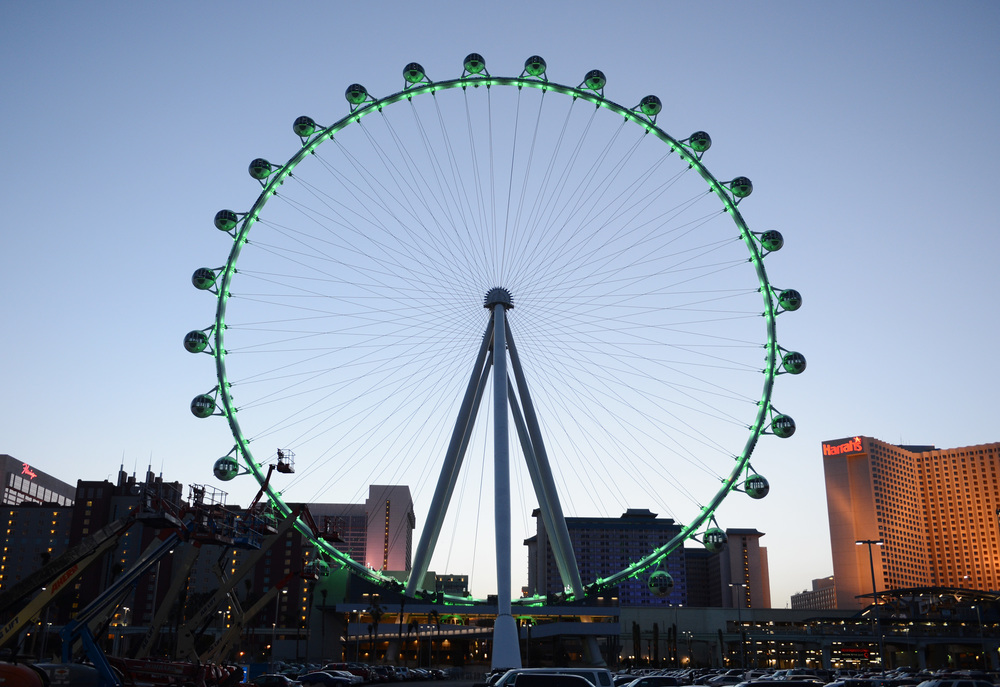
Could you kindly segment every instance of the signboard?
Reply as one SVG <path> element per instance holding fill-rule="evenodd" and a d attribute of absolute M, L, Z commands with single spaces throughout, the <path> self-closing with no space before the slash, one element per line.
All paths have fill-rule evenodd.
<path fill-rule="evenodd" d="M 841 441 L 831 442 L 823 442 L 822 447 L 824 456 L 831 456 L 844 455 L 863 452 L 862 440 L 859 436 L 854 438 Z"/>

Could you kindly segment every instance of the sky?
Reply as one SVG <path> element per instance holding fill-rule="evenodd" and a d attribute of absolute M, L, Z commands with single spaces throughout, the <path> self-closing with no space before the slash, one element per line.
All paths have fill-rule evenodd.
<path fill-rule="evenodd" d="M 780 343 L 807 356 L 807 372 L 776 384 L 774 404 L 797 421 L 794 437 L 760 445 L 752 463 L 772 484 L 768 498 L 732 512 L 724 526 L 757 528 L 768 548 L 773 607 L 783 607 L 813 579 L 832 574 L 820 442 L 865 434 L 890 442 L 956 447 L 997 441 L 997 273 L 1000 233 L 993 201 L 1000 146 L 1000 68 L 996 44 L 1000 7 L 996 2 L 762 2 L 637 2 L 423 3 L 416 12 L 412 3 L 4 3 L 0 8 L 0 142 L 4 231 L 0 232 L 0 450 L 66 481 L 113 478 L 118 469 L 158 472 L 182 483 L 211 482 L 210 465 L 233 445 L 224 423 L 192 418 L 189 400 L 215 385 L 214 375 L 180 346 L 185 331 L 210 325 L 214 305 L 189 282 L 194 268 L 222 264 L 230 246 L 211 220 L 222 207 L 247 207 L 259 191 L 245 172 L 249 159 L 291 154 L 290 122 L 301 113 L 330 121 L 345 114 L 344 88 L 355 81 L 380 94 L 399 89 L 402 66 L 416 60 L 431 74 L 459 76 L 464 55 L 479 52 L 493 75 L 517 75 L 528 55 L 542 54 L 554 79 L 574 86 L 594 67 L 606 73 L 608 96 L 622 102 L 655 92 L 665 102 L 659 125 L 684 134 L 703 128 L 714 138 L 707 164 L 720 178 L 742 174 L 754 181 L 754 195 L 740 208 L 754 230 L 780 229 L 786 245 L 768 266 L 773 284 L 802 292 L 803 309 L 779 320 Z"/>

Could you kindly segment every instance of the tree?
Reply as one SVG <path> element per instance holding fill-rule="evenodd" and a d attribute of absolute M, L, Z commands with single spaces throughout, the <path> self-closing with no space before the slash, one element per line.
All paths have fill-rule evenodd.
<path fill-rule="evenodd" d="M 633 621 L 632 626 L 632 631 L 633 653 L 635 665 L 638 665 L 641 657 L 641 633 L 640 628 L 637 622 Z"/>
<path fill-rule="evenodd" d="M 436 628 L 438 643 L 440 643 L 440 615 L 436 609 L 430 612 L 429 615 L 430 620 L 435 624 Z M 431 665 L 432 667 L 436 661 L 431 660 Z M 433 643 L 432 646 L 432 654 L 431 659 L 433 658 Z"/>
<path fill-rule="evenodd" d="M 378 627 L 383 614 L 383 610 L 378 603 L 374 603 L 369 607 L 368 612 L 373 622 L 369 625 L 370 639 L 370 654 L 373 661 L 377 656 L 375 648 L 375 637 L 378 632 Z"/>
<path fill-rule="evenodd" d="M 668 654 L 668 665 L 674 667 L 678 667 L 677 634 L 677 627 L 675 623 L 668 628 L 667 650 Z"/>
<path fill-rule="evenodd" d="M 407 642 L 408 644 L 411 633 L 417 633 L 417 667 L 419 667 L 419 621 L 415 617 L 411 617 L 407 625 Z"/>
<path fill-rule="evenodd" d="M 405 595 L 400 594 L 400 605 L 398 617 L 398 631 L 397 640 L 398 652 L 402 652 L 405 660 L 405 652 L 403 648 L 402 638 L 405 609 Z"/>
<path fill-rule="evenodd" d="M 658 623 L 653 623 L 653 643 L 652 662 L 655 667 L 659 667 L 660 663 L 659 640 L 659 630 Z"/>

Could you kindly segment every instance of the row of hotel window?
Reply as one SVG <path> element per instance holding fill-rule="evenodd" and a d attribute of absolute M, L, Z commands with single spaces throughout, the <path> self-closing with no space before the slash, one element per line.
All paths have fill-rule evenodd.
<path fill-rule="evenodd" d="M 3 495 L 3 505 L 16 505 L 26 502 L 43 503 L 47 502 L 67 506 L 72 505 L 74 500 L 56 493 L 36 483 L 17 474 L 10 473 L 8 477 L 8 483 Z"/>

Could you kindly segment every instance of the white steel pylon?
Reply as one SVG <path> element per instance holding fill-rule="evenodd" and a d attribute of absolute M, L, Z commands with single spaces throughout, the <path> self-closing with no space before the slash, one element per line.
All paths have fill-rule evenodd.
<path fill-rule="evenodd" d="M 513 668 L 521 666 L 518 629 L 511 612 L 511 537 L 508 426 L 508 411 L 513 419 L 545 528 L 548 533 L 556 565 L 564 586 L 571 589 L 576 598 L 582 598 L 584 590 L 529 391 L 506 316 L 506 311 L 513 306 L 510 294 L 506 289 L 494 288 L 487 294 L 484 305 L 491 313 L 484 336 L 458 415 L 429 511 L 416 551 L 405 594 L 415 596 L 426 573 L 452 496 L 492 366 L 494 403 L 494 490 L 497 581 L 497 616 L 494 628 L 491 664 L 493 668 Z M 600 655 L 595 642 L 587 644 L 588 663 L 600 663 Z M 517 391 L 507 374 L 508 355 Z"/>

